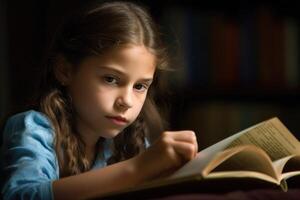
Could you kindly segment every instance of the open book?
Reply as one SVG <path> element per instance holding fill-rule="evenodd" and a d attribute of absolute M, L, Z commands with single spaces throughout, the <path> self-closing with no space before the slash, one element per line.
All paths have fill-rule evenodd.
<path fill-rule="evenodd" d="M 277 117 L 270 119 L 262 122 L 227 138 L 199 152 L 195 158 L 187 163 L 168 177 L 148 183 L 132 190 L 134 191 L 164 186 L 192 180 L 202 181 L 204 186 L 206 180 L 227 179 L 238 179 L 245 178 L 254 179 L 280 186 L 284 191 L 288 190 L 286 180 L 300 174 L 300 143 L 282 123 Z"/>

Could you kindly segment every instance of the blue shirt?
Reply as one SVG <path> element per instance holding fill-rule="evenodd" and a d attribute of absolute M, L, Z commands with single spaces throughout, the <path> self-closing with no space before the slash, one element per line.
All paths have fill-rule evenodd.
<path fill-rule="evenodd" d="M 31 110 L 14 116 L 13 116 L 8 120 L 3 133 L 3 141 L 1 175 L 3 179 L 2 195 L 4 200 L 15 199 L 42 199 L 49 200 L 53 199 L 52 184 L 53 181 L 59 179 L 59 167 L 54 146 L 54 132 L 49 120 L 43 113 Z M 103 154 L 98 154 L 92 169 L 106 166 L 107 161 L 111 154 L 110 145 L 113 140 L 106 140 L 104 143 L 104 150 Z"/>

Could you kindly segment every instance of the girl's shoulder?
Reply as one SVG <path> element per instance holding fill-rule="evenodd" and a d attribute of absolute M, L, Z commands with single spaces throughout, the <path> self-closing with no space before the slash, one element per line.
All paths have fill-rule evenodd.
<path fill-rule="evenodd" d="M 6 125 L 7 126 L 13 126 L 21 127 L 32 126 L 30 127 L 37 125 L 41 126 L 45 128 L 51 128 L 51 124 L 49 119 L 42 113 L 38 111 L 34 110 L 29 110 L 24 112 L 18 113 L 8 118 Z"/>
<path fill-rule="evenodd" d="M 49 119 L 43 113 L 33 110 L 29 110 L 24 112 L 18 113 L 8 118 L 8 120 L 7 120 L 4 128 L 3 135 L 4 140 L 6 140 L 13 137 L 20 137 L 29 136 L 34 137 L 36 138 L 41 136 L 45 139 L 52 141 L 53 139 L 53 129 Z"/>

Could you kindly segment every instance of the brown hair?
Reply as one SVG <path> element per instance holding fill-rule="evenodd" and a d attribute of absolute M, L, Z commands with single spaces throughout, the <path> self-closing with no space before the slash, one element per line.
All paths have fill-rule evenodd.
<path fill-rule="evenodd" d="M 46 114 L 52 122 L 55 134 L 55 147 L 60 167 L 61 176 L 66 176 L 80 173 L 89 170 L 91 166 L 86 157 L 84 149 L 85 145 L 78 135 L 76 131 L 73 106 L 65 87 L 55 78 L 54 68 L 56 67 L 59 56 L 63 56 L 68 62 L 75 66 L 82 61 L 85 57 L 93 55 L 100 55 L 107 50 L 123 44 L 130 44 L 143 45 L 152 53 L 156 56 L 157 62 L 157 67 L 154 77 L 154 82 L 150 88 L 141 113 L 135 121 L 114 139 L 113 156 L 109 159 L 109 163 L 117 162 L 132 157 L 145 149 L 145 137 L 149 132 L 158 134 L 163 128 L 163 121 L 155 102 L 155 92 L 159 91 L 161 84 L 160 75 L 168 66 L 166 50 L 161 40 L 156 26 L 146 10 L 140 6 L 136 4 L 128 2 L 109 2 L 94 6 L 84 12 L 78 12 L 74 15 L 66 20 L 58 30 L 53 40 L 46 60 L 45 71 L 41 86 L 41 91 L 39 99 L 40 105 L 40 111 Z M 98 146 L 101 147 L 101 141 L 98 141 Z"/>

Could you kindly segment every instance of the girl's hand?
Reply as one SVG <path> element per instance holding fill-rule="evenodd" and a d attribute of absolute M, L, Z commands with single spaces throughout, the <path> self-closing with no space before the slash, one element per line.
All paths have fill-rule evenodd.
<path fill-rule="evenodd" d="M 175 132 L 163 132 L 156 142 L 144 152 L 134 158 L 136 162 L 136 170 L 138 170 L 138 174 L 142 176 L 144 180 L 149 180 L 155 178 L 161 177 L 171 173 L 178 168 L 188 161 L 194 158 L 198 151 L 197 140 L 194 131 L 177 131 Z"/>

